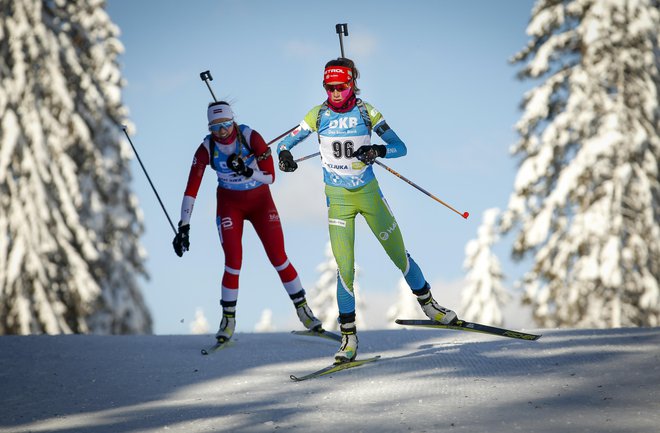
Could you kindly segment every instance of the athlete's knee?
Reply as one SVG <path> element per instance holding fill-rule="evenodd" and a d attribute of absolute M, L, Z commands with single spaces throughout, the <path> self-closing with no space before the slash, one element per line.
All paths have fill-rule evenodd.
<path fill-rule="evenodd" d="M 349 267 L 343 268 L 339 267 L 337 271 L 337 280 L 346 288 L 352 292 L 353 288 L 355 272 L 354 267 Z"/>
<path fill-rule="evenodd" d="M 290 263 L 288 257 L 283 248 L 279 248 L 276 250 L 266 248 L 265 251 L 272 266 L 277 270 L 285 269 Z"/>
<path fill-rule="evenodd" d="M 240 268 L 233 268 L 225 265 L 222 281 L 222 285 L 230 289 L 235 289 L 239 287 Z"/>
<path fill-rule="evenodd" d="M 294 267 L 286 257 L 285 260 L 281 261 L 273 262 L 273 267 L 278 273 L 282 282 L 285 283 L 295 280 L 298 276 L 297 272 Z"/>

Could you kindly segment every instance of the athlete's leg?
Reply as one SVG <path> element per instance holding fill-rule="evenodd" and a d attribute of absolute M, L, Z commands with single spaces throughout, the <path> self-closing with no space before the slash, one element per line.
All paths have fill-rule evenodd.
<path fill-rule="evenodd" d="M 342 337 L 341 345 L 335 356 L 335 362 L 346 362 L 356 358 L 358 346 L 357 330 L 355 323 L 356 319 L 354 285 L 354 251 L 355 229 L 355 217 L 357 209 L 353 202 L 353 192 L 342 188 L 333 187 L 326 185 L 325 189 L 328 208 L 328 218 L 331 247 L 338 267 L 337 284 L 337 299 L 339 314 L 340 329 Z"/>
<path fill-rule="evenodd" d="M 329 232 L 332 251 L 338 267 L 337 286 L 337 298 L 340 322 L 344 323 L 355 322 L 354 269 L 354 256 L 355 222 L 356 209 L 352 202 L 351 191 L 342 188 L 325 186 L 328 209 L 328 216 Z"/>
<path fill-rule="evenodd" d="M 365 198 L 362 209 L 362 213 L 369 226 L 395 265 L 401 270 L 408 285 L 416 296 L 425 314 L 431 319 L 444 323 L 450 323 L 456 320 L 456 313 L 437 304 L 433 298 L 430 290 L 430 286 L 426 280 L 420 268 L 406 251 L 400 229 L 391 210 L 378 186 L 375 180 L 367 186 L 375 186 Z"/>
<path fill-rule="evenodd" d="M 284 248 L 284 237 L 278 212 L 274 203 L 268 187 L 264 186 L 255 191 L 253 195 L 254 202 L 248 217 L 262 243 L 269 260 L 277 272 L 287 293 L 292 301 L 296 310 L 297 315 L 304 326 L 309 329 L 322 329 L 322 323 L 314 315 L 307 302 L 302 284 L 296 270 L 289 260 Z"/>
<path fill-rule="evenodd" d="M 242 260 L 242 248 L 243 216 L 239 207 L 234 205 L 229 196 L 221 197 L 222 191 L 218 188 L 218 198 L 216 216 L 216 225 L 225 256 L 225 266 L 222 281 L 221 295 L 222 317 L 219 328 L 216 334 L 217 341 L 225 341 L 230 339 L 234 332 L 236 321 L 235 317 L 239 283 L 239 278 Z"/>
<path fill-rule="evenodd" d="M 238 293 L 240 272 L 242 264 L 242 238 L 244 222 L 244 217 L 240 207 L 233 203 L 226 194 L 223 198 L 218 197 L 218 201 L 216 219 L 216 223 L 225 258 L 225 265 L 222 280 L 222 301 L 223 305 L 236 305 Z"/>
<path fill-rule="evenodd" d="M 279 214 L 267 187 L 261 187 L 265 188 L 254 198 L 259 200 L 257 201 L 247 217 L 252 224 L 259 238 L 272 265 L 276 270 L 288 294 L 292 295 L 300 292 L 303 288 L 296 270 L 289 260 L 285 251 L 284 240 Z"/>
<path fill-rule="evenodd" d="M 421 289 L 425 284 L 425 279 L 423 273 L 419 267 L 406 251 L 400 228 L 393 214 L 378 185 L 377 181 L 373 180 L 364 189 L 364 193 L 361 198 L 361 212 L 371 230 L 378 239 L 380 243 L 392 261 L 402 272 L 408 284 L 413 291 Z"/>

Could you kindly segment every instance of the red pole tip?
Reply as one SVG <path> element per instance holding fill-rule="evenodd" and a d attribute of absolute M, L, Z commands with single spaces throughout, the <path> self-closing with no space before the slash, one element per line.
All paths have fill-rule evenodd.
<path fill-rule="evenodd" d="M 469 217 L 469 213 L 468 212 L 464 212 L 462 216 L 463 216 L 463 218 L 467 219 Z"/>

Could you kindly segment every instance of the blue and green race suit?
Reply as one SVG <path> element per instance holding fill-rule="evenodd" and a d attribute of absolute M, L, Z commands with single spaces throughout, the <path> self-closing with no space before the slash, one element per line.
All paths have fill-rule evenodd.
<path fill-rule="evenodd" d="M 399 226 L 379 187 L 371 165 L 366 165 L 352 155 L 362 146 L 371 144 L 371 131 L 363 117 L 366 111 L 374 131 L 385 141 L 386 151 L 385 158 L 395 158 L 403 156 L 408 152 L 406 146 L 388 125 L 380 112 L 365 101 L 363 113 L 357 104 L 349 111 L 341 113 L 321 105 L 315 107 L 307 113 L 300 125 L 278 145 L 278 153 L 283 150 L 290 150 L 314 132 L 318 133 L 320 154 L 322 162 L 328 211 L 329 234 L 333 253 L 338 266 L 337 297 L 341 322 L 352 321 L 355 315 L 354 278 L 355 215 L 362 214 L 371 230 L 377 238 L 394 264 L 401 270 L 411 290 L 418 291 L 424 287 L 426 282 L 421 270 L 406 251 Z"/>

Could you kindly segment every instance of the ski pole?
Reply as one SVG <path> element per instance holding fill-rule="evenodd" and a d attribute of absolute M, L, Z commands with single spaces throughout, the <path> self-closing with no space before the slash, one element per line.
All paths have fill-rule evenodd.
<path fill-rule="evenodd" d="M 374 160 L 374 164 L 375 163 L 384 168 L 391 173 L 401 179 L 428 196 L 446 207 L 460 215 L 465 219 L 467 219 L 470 213 L 466 212 L 461 213 L 451 206 L 427 191 L 389 167 L 377 160 Z"/>
<path fill-rule="evenodd" d="M 469 213 L 467 212 L 461 213 L 449 205 L 422 188 L 417 185 L 399 173 L 382 163 L 377 160 L 373 161 L 388 171 L 417 189 L 436 201 L 442 204 L 460 215 L 467 220 Z M 320 152 L 315 153 L 295 160 L 296 163 L 318 156 Z"/>
<path fill-rule="evenodd" d="M 141 167 L 144 172 L 149 183 L 160 204 L 161 207 L 166 216 L 171 227 L 175 235 L 177 234 L 177 231 L 169 215 L 166 210 L 162 201 L 148 174 L 146 169 L 142 162 L 140 157 L 129 135 L 128 135 L 126 126 L 122 124 L 122 129 L 128 140 L 134 152 Z"/>
<path fill-rule="evenodd" d="M 213 92 L 209 82 L 213 80 L 212 76 L 209 70 L 200 73 L 200 78 L 205 83 L 211 94 L 215 102 L 218 102 Z M 266 146 L 269 146 L 294 130 L 299 125 L 296 125 L 291 128 L 274 139 L 268 142 Z M 243 159 L 246 160 L 254 155 L 252 153 Z"/>
<path fill-rule="evenodd" d="M 210 80 L 211 82 L 213 79 L 210 70 L 205 71 L 200 73 L 200 78 L 204 81 L 214 100 L 214 102 L 218 102 L 212 89 L 209 83 Z"/>
<path fill-rule="evenodd" d="M 277 137 L 268 142 L 267 145 L 268 146 L 282 138 L 286 135 L 290 133 L 299 126 L 297 125 L 288 130 Z"/>
<path fill-rule="evenodd" d="M 341 58 L 345 58 L 344 48 L 343 43 L 343 36 L 348 36 L 348 23 L 342 23 L 340 24 L 336 24 L 335 28 L 339 38 Z M 311 154 L 300 158 L 294 161 L 297 162 L 303 161 L 309 159 L 310 159 L 321 154 L 318 151 L 317 153 Z"/>
<path fill-rule="evenodd" d="M 347 23 L 342 23 L 344 24 L 336 24 L 336 34 L 337 32 L 339 38 L 340 46 L 341 58 L 345 58 L 344 52 L 343 41 L 343 35 L 348 36 L 348 32 Z"/>
<path fill-rule="evenodd" d="M 296 163 L 299 162 L 315 157 L 320 155 L 320 152 L 316 152 L 316 153 L 305 156 L 295 160 Z"/>

